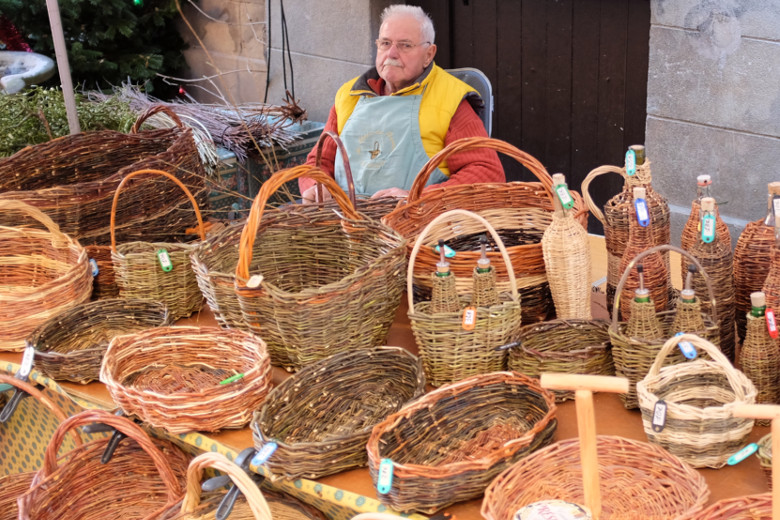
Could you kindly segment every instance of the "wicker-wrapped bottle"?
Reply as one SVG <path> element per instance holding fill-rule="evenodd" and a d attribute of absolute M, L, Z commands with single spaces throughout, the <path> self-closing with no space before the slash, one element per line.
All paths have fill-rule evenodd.
<path fill-rule="evenodd" d="M 461 307 L 458 296 L 455 277 L 450 270 L 450 265 L 446 258 L 444 241 L 440 240 L 439 244 L 440 260 L 437 264 L 437 271 L 431 274 L 432 285 L 431 300 L 431 312 L 436 313 L 446 313 L 459 312 Z"/>
<path fill-rule="evenodd" d="M 711 176 L 705 174 L 697 176 L 697 196 L 692 202 L 689 217 L 684 226 L 681 236 L 681 248 L 687 251 L 691 250 L 700 235 L 701 227 L 701 203 L 702 199 L 712 197 L 711 191 L 712 183 Z M 715 204 L 716 231 L 720 242 L 726 243 L 731 250 L 731 237 L 729 229 L 720 216 L 717 204 Z M 686 267 L 686 260 L 681 257 L 681 265 L 683 272 Z"/>
<path fill-rule="evenodd" d="M 780 219 L 776 219 L 774 228 L 775 232 L 775 241 L 770 250 L 770 268 L 762 287 L 762 291 L 766 296 L 767 307 L 773 309 L 776 313 L 780 307 Z"/>
<path fill-rule="evenodd" d="M 646 188 L 636 186 L 633 190 L 633 202 L 630 210 L 629 233 L 620 266 L 620 272 L 623 273 L 638 254 L 656 245 L 654 234 L 654 224 L 646 202 Z M 655 251 L 643 259 L 645 287 L 649 287 L 656 312 L 661 312 L 668 308 L 669 281 L 668 268 L 663 255 L 660 251 Z M 637 273 L 631 272 L 623 287 L 623 293 L 620 298 L 620 312 L 624 321 L 629 319 L 632 307 L 631 303 L 635 291 L 639 286 L 639 278 Z"/>
<path fill-rule="evenodd" d="M 689 252 L 700 263 L 710 280 L 716 303 L 716 314 L 718 318 L 719 344 L 721 350 L 733 364 L 735 360 L 735 296 L 733 274 L 733 254 L 730 243 L 730 238 L 723 238 L 720 228 L 717 224 L 717 209 L 714 198 L 706 197 L 701 200 L 702 211 L 700 229 Z M 701 274 L 695 274 L 693 282 L 693 289 L 698 294 L 705 294 L 707 290 L 707 284 Z M 705 313 L 712 313 L 712 305 L 710 301 L 704 300 L 701 305 Z"/>
<path fill-rule="evenodd" d="M 645 287 L 644 280 L 644 268 L 643 264 L 637 264 L 636 269 L 638 284 L 637 290 L 635 289 L 633 298 L 629 298 L 631 308 L 631 312 L 626 325 L 626 335 L 629 337 L 642 340 L 651 340 L 663 337 L 663 331 L 661 322 L 657 316 L 655 305 L 652 299 L 650 291 Z"/>
<path fill-rule="evenodd" d="M 750 309 L 750 294 L 761 289 L 769 271 L 770 250 L 775 241 L 774 236 L 775 215 L 774 200 L 780 205 L 780 182 L 770 182 L 768 186 L 768 195 L 767 212 L 764 218 L 748 223 L 738 238 L 734 251 L 734 274 L 736 318 L 738 335 L 741 340 L 745 337 L 746 319 L 747 313 Z"/>
<path fill-rule="evenodd" d="M 765 315 L 766 307 L 765 294 L 759 291 L 751 294 L 751 309 L 746 315 L 746 335 L 739 354 L 739 365 L 742 371 L 754 384 L 758 392 L 756 404 L 777 404 L 780 399 L 780 379 L 778 375 L 780 371 L 780 344 L 777 339 L 770 336 Z M 757 421 L 757 424 L 768 425 L 769 421 Z"/>
<path fill-rule="evenodd" d="M 683 289 L 680 293 L 676 306 L 670 332 L 672 334 L 680 332 L 697 333 L 695 332 L 702 331 L 706 328 L 702 314 L 700 302 L 693 287 L 693 277 L 697 270 L 695 265 L 689 264 L 688 270 Z"/>
<path fill-rule="evenodd" d="M 496 274 L 495 270 L 491 265 L 489 257 L 487 255 L 487 245 L 488 241 L 486 235 L 480 236 L 481 256 L 478 260 L 473 272 L 472 305 L 476 307 L 489 307 L 499 303 L 499 298 L 496 283 Z"/>
<path fill-rule="evenodd" d="M 555 211 L 552 221 L 543 234 L 542 245 L 545 267 L 558 319 L 592 319 L 590 285 L 591 259 L 587 232 L 568 210 L 572 208 L 574 201 L 567 188 L 564 175 L 555 173 L 553 177 Z"/>

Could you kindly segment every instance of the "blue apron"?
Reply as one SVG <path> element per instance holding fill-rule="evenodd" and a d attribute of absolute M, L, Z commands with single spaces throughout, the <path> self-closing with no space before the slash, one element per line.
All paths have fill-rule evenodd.
<path fill-rule="evenodd" d="M 416 176 L 429 159 L 423 147 L 419 126 L 419 111 L 422 95 L 407 95 L 403 96 L 362 96 L 358 101 L 351 115 L 345 124 L 340 135 L 348 156 L 357 195 L 372 195 L 382 189 L 396 187 L 409 190 Z M 340 151 L 337 150 L 334 170 L 336 182 L 346 191 L 347 184 Z M 427 184 L 442 182 L 448 178 L 437 168 L 431 175 Z"/>

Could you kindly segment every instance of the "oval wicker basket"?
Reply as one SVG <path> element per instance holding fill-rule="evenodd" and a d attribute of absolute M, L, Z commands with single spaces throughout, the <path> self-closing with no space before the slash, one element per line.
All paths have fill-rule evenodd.
<path fill-rule="evenodd" d="M 477 213 L 491 222 L 506 245 L 515 274 L 523 305 L 523 323 L 545 320 L 553 310 L 545 268 L 541 240 L 544 232 L 552 220 L 553 210 L 552 178 L 542 164 L 534 157 L 501 140 L 479 137 L 457 140 L 433 156 L 418 174 L 410 190 L 406 204 L 400 205 L 381 220 L 409 240 L 407 247 L 410 253 L 417 236 L 435 217 L 452 208 L 460 208 Z M 423 192 L 429 177 L 442 161 L 452 154 L 476 148 L 491 148 L 518 161 L 536 176 L 539 182 L 481 183 L 429 187 Z M 480 255 L 478 235 L 484 231 L 479 224 L 451 225 L 445 222 L 431 232 L 430 248 L 423 248 L 415 268 L 414 283 L 423 295 L 429 293 L 431 288 L 429 273 L 433 272 L 439 259 L 433 248 L 437 239 L 444 239 L 453 249 L 459 249 L 458 242 L 470 248 L 449 259 L 451 270 L 463 284 L 470 284 L 472 269 Z M 496 250 L 487 253 L 495 267 L 500 291 L 509 291 L 509 277 Z M 588 213 L 580 195 L 572 190 L 575 203 L 573 210 L 576 219 L 586 228 Z M 466 286 L 458 288 L 467 291 Z"/>
<path fill-rule="evenodd" d="M 742 372 L 735 369 L 715 345 L 693 334 L 671 337 L 662 347 L 648 373 L 636 386 L 644 430 L 650 442 L 660 445 L 694 467 L 706 467 L 719 468 L 725 465 L 729 457 L 742 447 L 753 428 L 754 419 L 734 417 L 732 411 L 735 405 L 756 403 L 757 389 Z M 706 353 L 710 359 L 701 358 L 662 368 L 667 357 L 683 340 L 691 343 L 700 352 Z M 660 401 L 666 404 L 665 423 L 660 432 L 654 429 L 653 422 L 656 405 Z"/>
<path fill-rule="evenodd" d="M 290 478 L 316 478 L 367 464 L 365 446 L 373 426 L 411 400 L 425 392 L 425 380 L 420 360 L 404 349 L 397 347 L 377 347 L 350 352 L 341 352 L 304 367 L 271 391 L 262 408 L 255 415 L 251 425 L 255 447 L 260 451 L 268 442 L 275 442 L 278 447 L 265 466 L 272 472 Z"/>
<path fill-rule="evenodd" d="M 601 520 L 681 519 L 684 514 L 701 510 L 708 500 L 710 493 L 704 477 L 688 465 L 659 446 L 620 437 L 600 435 L 596 437 L 598 452 L 601 500 L 602 506 Z M 585 504 L 579 437 L 557 442 L 530 455 L 507 469 L 493 480 L 485 492 L 481 512 L 486 520 L 504 520 L 513 518 L 516 511 L 529 504 L 542 500 L 560 500 L 580 504 Z"/>
<path fill-rule="evenodd" d="M 711 505 L 699 513 L 686 516 L 680 520 L 774 520 L 772 508 L 772 493 L 761 494 L 736 497 L 721 500 Z"/>
<path fill-rule="evenodd" d="M 540 386 L 539 381 L 515 372 L 495 372 L 490 374 L 478 375 L 439 388 L 410 403 L 375 426 L 367 443 L 370 474 L 376 486 L 380 463 L 386 458 L 392 462 L 392 482 L 388 494 L 377 494 L 380 501 L 398 511 L 431 513 L 454 503 L 479 496 L 495 476 L 513 463 L 552 441 L 557 425 L 554 395 Z"/>
<path fill-rule="evenodd" d="M 81 304 L 51 318 L 35 330 L 27 340 L 35 349 L 35 366 L 49 377 L 56 380 L 65 380 L 84 384 L 98 380 L 104 353 L 111 339 L 115 336 L 161 326 L 170 325 L 172 321 L 165 305 L 161 302 L 139 299 L 105 299 Z"/>
<path fill-rule="evenodd" d="M 54 222 L 39 210 L 23 202 L 10 200 L 0 200 L 0 214 L 2 219 L 29 217 L 43 225 L 46 229 L 23 227 L 0 226 L 0 306 L 3 310 L 3 316 L 0 322 L 0 351 L 21 351 L 29 334 L 52 316 L 89 299 L 92 291 L 92 275 L 85 249 L 74 239 L 62 233 Z"/>
<path fill-rule="evenodd" d="M 271 386 L 271 372 L 269 359 L 264 342 L 258 337 L 243 331 L 221 329 L 217 327 L 190 327 L 178 326 L 157 328 L 113 338 L 104 356 L 100 377 L 117 405 L 127 413 L 136 415 L 153 426 L 163 428 L 175 434 L 193 431 L 214 431 L 226 428 L 239 428 L 245 426 L 251 418 L 252 411 L 262 403 Z"/>

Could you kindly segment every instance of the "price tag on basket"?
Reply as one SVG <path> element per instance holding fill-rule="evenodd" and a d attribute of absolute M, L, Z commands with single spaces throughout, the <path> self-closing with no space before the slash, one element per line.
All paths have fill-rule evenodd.
<path fill-rule="evenodd" d="M 263 445 L 263 446 L 254 456 L 251 461 L 251 464 L 257 467 L 261 466 L 267 462 L 276 450 L 278 446 L 276 442 L 271 441 Z"/>
<path fill-rule="evenodd" d="M 560 184 L 554 187 L 555 192 L 557 195 L 562 207 L 566 209 L 571 209 L 574 205 L 574 200 L 565 184 Z"/>
<path fill-rule="evenodd" d="M 775 339 L 778 338 L 778 332 L 777 325 L 774 312 L 772 308 L 767 308 L 765 311 L 765 316 L 767 327 L 768 332 L 771 338 Z"/>
<path fill-rule="evenodd" d="M 704 243 L 712 243 L 715 237 L 716 221 L 714 215 L 707 214 L 703 216 L 702 220 L 701 231 L 701 238 Z"/>
<path fill-rule="evenodd" d="M 636 172 L 636 154 L 634 150 L 630 149 L 626 152 L 625 160 L 626 172 L 628 176 L 633 176 Z"/>
<path fill-rule="evenodd" d="M 473 306 L 468 306 L 464 308 L 462 318 L 462 328 L 465 330 L 470 331 L 474 329 L 476 325 L 477 312 L 477 308 Z"/>
<path fill-rule="evenodd" d="M 157 250 L 156 255 L 157 253 L 158 260 L 161 267 L 164 272 L 170 272 L 173 268 L 173 266 L 169 254 L 167 250 L 163 248 Z"/>
<path fill-rule="evenodd" d="M 653 431 L 657 433 L 663 430 L 665 426 L 666 415 L 667 411 L 667 405 L 664 400 L 660 400 L 656 402 L 654 407 L 652 421 L 652 427 Z"/>
<path fill-rule="evenodd" d="M 734 465 L 742 461 L 754 453 L 758 450 L 758 443 L 751 443 L 746 446 L 730 457 L 727 461 L 727 465 Z"/>
<path fill-rule="evenodd" d="M 683 354 L 687 359 L 695 359 L 697 356 L 697 351 L 695 347 L 688 341 L 678 341 L 678 347 Z M 683 332 L 679 332 L 674 335 L 679 336 L 684 334 Z"/>
<path fill-rule="evenodd" d="M 450 258 L 456 256 L 456 251 L 451 248 L 445 244 L 444 247 L 445 257 Z M 438 253 L 440 252 L 440 248 L 438 245 L 434 247 L 435 252 Z"/>
<path fill-rule="evenodd" d="M 636 198 L 634 202 L 636 213 L 637 220 L 640 226 L 645 227 L 649 226 L 649 213 L 646 200 L 642 198 Z"/>
<path fill-rule="evenodd" d="M 385 458 L 381 460 L 378 472 L 377 483 L 377 491 L 381 494 L 385 494 L 389 493 L 392 487 L 393 475 L 393 462 L 389 459 Z"/>
<path fill-rule="evenodd" d="M 99 272 L 99 268 L 96 260 L 90 257 L 89 262 L 89 263 L 91 267 L 91 273 L 93 277 L 94 277 L 98 276 Z"/>
<path fill-rule="evenodd" d="M 22 359 L 20 368 L 16 376 L 23 380 L 27 380 L 28 377 L 32 370 L 35 351 L 34 346 L 28 343 L 24 351 Z"/>

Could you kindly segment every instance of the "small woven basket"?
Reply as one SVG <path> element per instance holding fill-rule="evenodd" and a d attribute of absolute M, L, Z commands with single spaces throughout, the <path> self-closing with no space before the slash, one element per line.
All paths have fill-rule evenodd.
<path fill-rule="evenodd" d="M 3 310 L 3 317 L 0 323 L 0 351 L 21 351 L 24 347 L 26 337 L 49 318 L 89 299 L 92 289 L 92 276 L 86 252 L 76 240 L 62 233 L 54 222 L 39 210 L 23 202 L 10 200 L 0 200 L 0 217 L 5 221 L 12 218 L 30 217 L 47 229 L 24 227 L 0 226 L 0 306 Z"/>
<path fill-rule="evenodd" d="M 695 335 L 672 336 L 662 347 L 648 373 L 636 386 L 644 430 L 650 442 L 660 445 L 694 467 L 723 468 L 730 456 L 737 452 L 745 443 L 754 426 L 754 420 L 732 416 L 732 408 L 738 404 L 752 404 L 756 402 L 757 391 L 752 382 L 741 372 L 735 369 L 715 345 Z M 685 340 L 702 352 L 708 354 L 710 360 L 699 357 L 695 360 L 661 368 L 669 353 Z M 654 425 L 655 407 L 665 405 L 665 418 L 663 425 Z"/>
<path fill-rule="evenodd" d="M 115 336 L 155 327 L 169 325 L 172 321 L 164 304 L 150 300 L 132 299 L 105 299 L 81 304 L 51 318 L 34 331 L 27 340 L 35 349 L 35 366 L 52 379 L 70 381 L 84 384 L 98 380 L 103 356 L 110 340 Z"/>
<path fill-rule="evenodd" d="M 710 493 L 704 477 L 686 463 L 659 446 L 620 437 L 600 435 L 596 437 L 602 509 L 601 520 L 681 519 L 684 514 L 700 511 L 706 503 Z M 560 500 L 580 504 L 585 504 L 579 437 L 557 442 L 534 453 L 510 467 L 494 479 L 485 492 L 481 512 L 486 520 L 510 520 L 518 510 L 527 505 L 542 500 Z"/>
<path fill-rule="evenodd" d="M 541 241 L 544 232 L 552 220 L 553 212 L 552 178 L 542 164 L 534 157 L 501 140 L 479 137 L 461 139 L 450 144 L 430 159 L 416 177 L 408 195 L 407 202 L 400 205 L 381 220 L 409 240 L 407 247 L 411 250 L 418 235 L 434 218 L 448 210 L 457 208 L 475 212 L 491 222 L 501 237 L 508 251 L 523 304 L 523 322 L 528 323 L 545 320 L 553 312 Z M 480 183 L 429 187 L 423 191 L 432 172 L 450 155 L 478 148 L 494 149 L 518 161 L 530 171 L 540 182 Z M 460 281 L 459 293 L 471 282 L 471 272 L 481 254 L 478 238 L 483 232 L 480 223 L 453 226 L 443 221 L 438 228 L 432 230 L 431 240 L 444 239 L 451 248 L 460 250 L 457 256 L 449 259 L 451 271 Z M 427 295 L 431 289 L 430 273 L 435 271 L 439 257 L 432 247 L 423 249 L 415 266 L 414 283 L 421 295 Z M 508 274 L 497 251 L 493 250 L 487 253 L 496 270 L 499 292 L 509 292 L 510 284 Z M 575 204 L 572 210 L 576 220 L 586 228 L 588 215 L 580 194 L 571 191 Z"/>
<path fill-rule="evenodd" d="M 369 471 L 376 485 L 381 462 L 387 458 L 392 464 L 392 481 L 388 493 L 378 493 L 379 501 L 398 511 L 431 513 L 454 503 L 479 496 L 498 473 L 535 450 L 551 442 L 557 425 L 554 395 L 540 386 L 539 381 L 515 372 L 495 372 L 490 374 L 473 376 L 432 391 L 410 403 L 375 426 L 367 443 Z"/>
<path fill-rule="evenodd" d="M 472 375 L 504 370 L 506 366 L 506 352 L 498 348 L 515 340 L 522 325 L 521 305 L 510 259 L 502 240 L 488 220 L 470 211 L 455 209 L 442 214 L 433 219 L 418 236 L 410 257 L 407 275 L 408 316 L 419 350 L 428 383 L 435 386 L 453 382 Z M 416 260 L 429 233 L 439 222 L 446 221 L 454 225 L 467 219 L 474 220 L 481 224 L 493 238 L 498 246 L 509 277 L 511 294 L 503 294 L 498 303 L 489 307 L 474 307 L 476 314 L 474 328 L 467 330 L 463 324 L 463 310 L 452 312 L 433 312 L 431 301 L 413 303 L 413 280 Z M 465 303 L 470 305 L 470 297 L 465 297 Z"/>
<path fill-rule="evenodd" d="M 201 240 L 205 240 L 205 235 L 202 217 L 197 202 L 187 187 L 171 174 L 161 170 L 144 169 L 133 172 L 125 176 L 115 192 L 110 217 L 112 259 L 117 283 L 120 289 L 120 296 L 126 299 L 145 298 L 163 302 L 168 308 L 173 320 L 188 316 L 200 310 L 203 299 L 189 256 L 197 246 L 193 244 L 187 244 L 167 242 L 128 242 L 116 246 L 116 210 L 120 192 L 129 180 L 137 176 L 152 174 L 167 177 L 182 189 L 192 204 L 197 218 Z M 162 250 L 167 251 L 167 263 L 161 255 Z"/>
<path fill-rule="evenodd" d="M 608 329 L 610 323 L 606 320 L 586 320 L 570 319 L 568 320 L 552 320 L 524 326 L 519 332 L 518 345 L 509 350 L 508 369 L 538 378 L 543 372 L 601 375 L 614 375 L 615 371 L 611 353 L 611 347 Z M 573 398 L 575 392 L 564 390 L 553 390 L 557 402 Z"/>
<path fill-rule="evenodd" d="M 60 425 L 48 445 L 43 466 L 36 474 L 29 490 L 19 497 L 19 520 L 60 520 L 66 518 L 85 520 L 102 520 L 112 518 L 152 520 L 182 498 L 188 457 L 170 442 L 151 439 L 140 427 L 128 419 L 100 410 L 87 410 L 70 417 Z M 129 438 L 119 444 L 108 463 L 101 463 L 101 457 L 110 441 L 108 437 L 90 442 L 72 450 L 66 460 L 57 460 L 57 452 L 64 436 L 72 429 L 94 422 L 103 423 L 115 428 Z"/>
<path fill-rule="evenodd" d="M 670 245 L 660 245 L 651 248 L 639 254 L 629 263 L 618 284 L 609 332 L 616 375 L 627 378 L 630 383 L 629 391 L 619 396 L 627 409 L 638 408 L 636 384 L 646 376 L 667 339 L 680 331 L 671 330 L 676 314 L 676 309 L 656 313 L 661 329 L 661 336 L 656 338 L 630 336 L 627 332 L 627 323 L 618 321 L 621 293 L 630 272 L 645 256 L 659 250 L 667 249 L 688 257 L 701 274 L 706 283 L 709 294 L 709 313 L 702 312 L 702 319 L 705 325 L 705 330 L 685 331 L 697 335 L 717 345 L 719 341 L 718 321 L 713 290 L 708 276 L 696 259 L 687 252 Z M 677 351 L 667 356 L 666 364 L 674 364 L 686 360 L 681 352 Z"/>
<path fill-rule="evenodd" d="M 374 425 L 398 410 L 407 402 L 423 394 L 425 389 L 425 380 L 419 359 L 400 347 L 377 347 L 372 349 L 339 353 L 306 366 L 273 389 L 252 422 L 253 438 L 258 451 L 271 441 L 279 446 L 265 465 L 274 473 L 292 479 L 300 477 L 315 478 L 366 465 L 365 444 Z"/>
<path fill-rule="evenodd" d="M 251 418 L 252 411 L 262 403 L 271 386 L 271 373 L 269 359 L 264 342 L 258 337 L 243 331 L 221 329 L 217 327 L 190 327 L 178 326 L 157 328 L 113 338 L 105 354 L 100 376 L 116 404 L 129 414 L 135 414 L 153 426 L 164 428 L 175 434 L 193 431 L 215 431 L 225 428 L 239 428 L 245 426 Z"/>
<path fill-rule="evenodd" d="M 326 173 L 315 166 L 301 165 L 275 173 L 262 186 L 254 202 L 240 239 L 239 258 L 236 266 L 235 289 L 246 328 L 264 338 L 268 345 L 272 364 L 292 370 L 341 351 L 371 348 L 383 343 L 400 302 L 406 265 L 405 241 L 389 228 L 376 221 L 366 220 L 356 212 L 346 195 Z M 264 220 L 266 200 L 280 185 L 302 176 L 307 176 L 323 184 L 337 201 L 343 214 L 325 211 L 288 214 L 288 218 Z M 263 252 L 260 260 L 255 253 L 258 247 Z"/>

